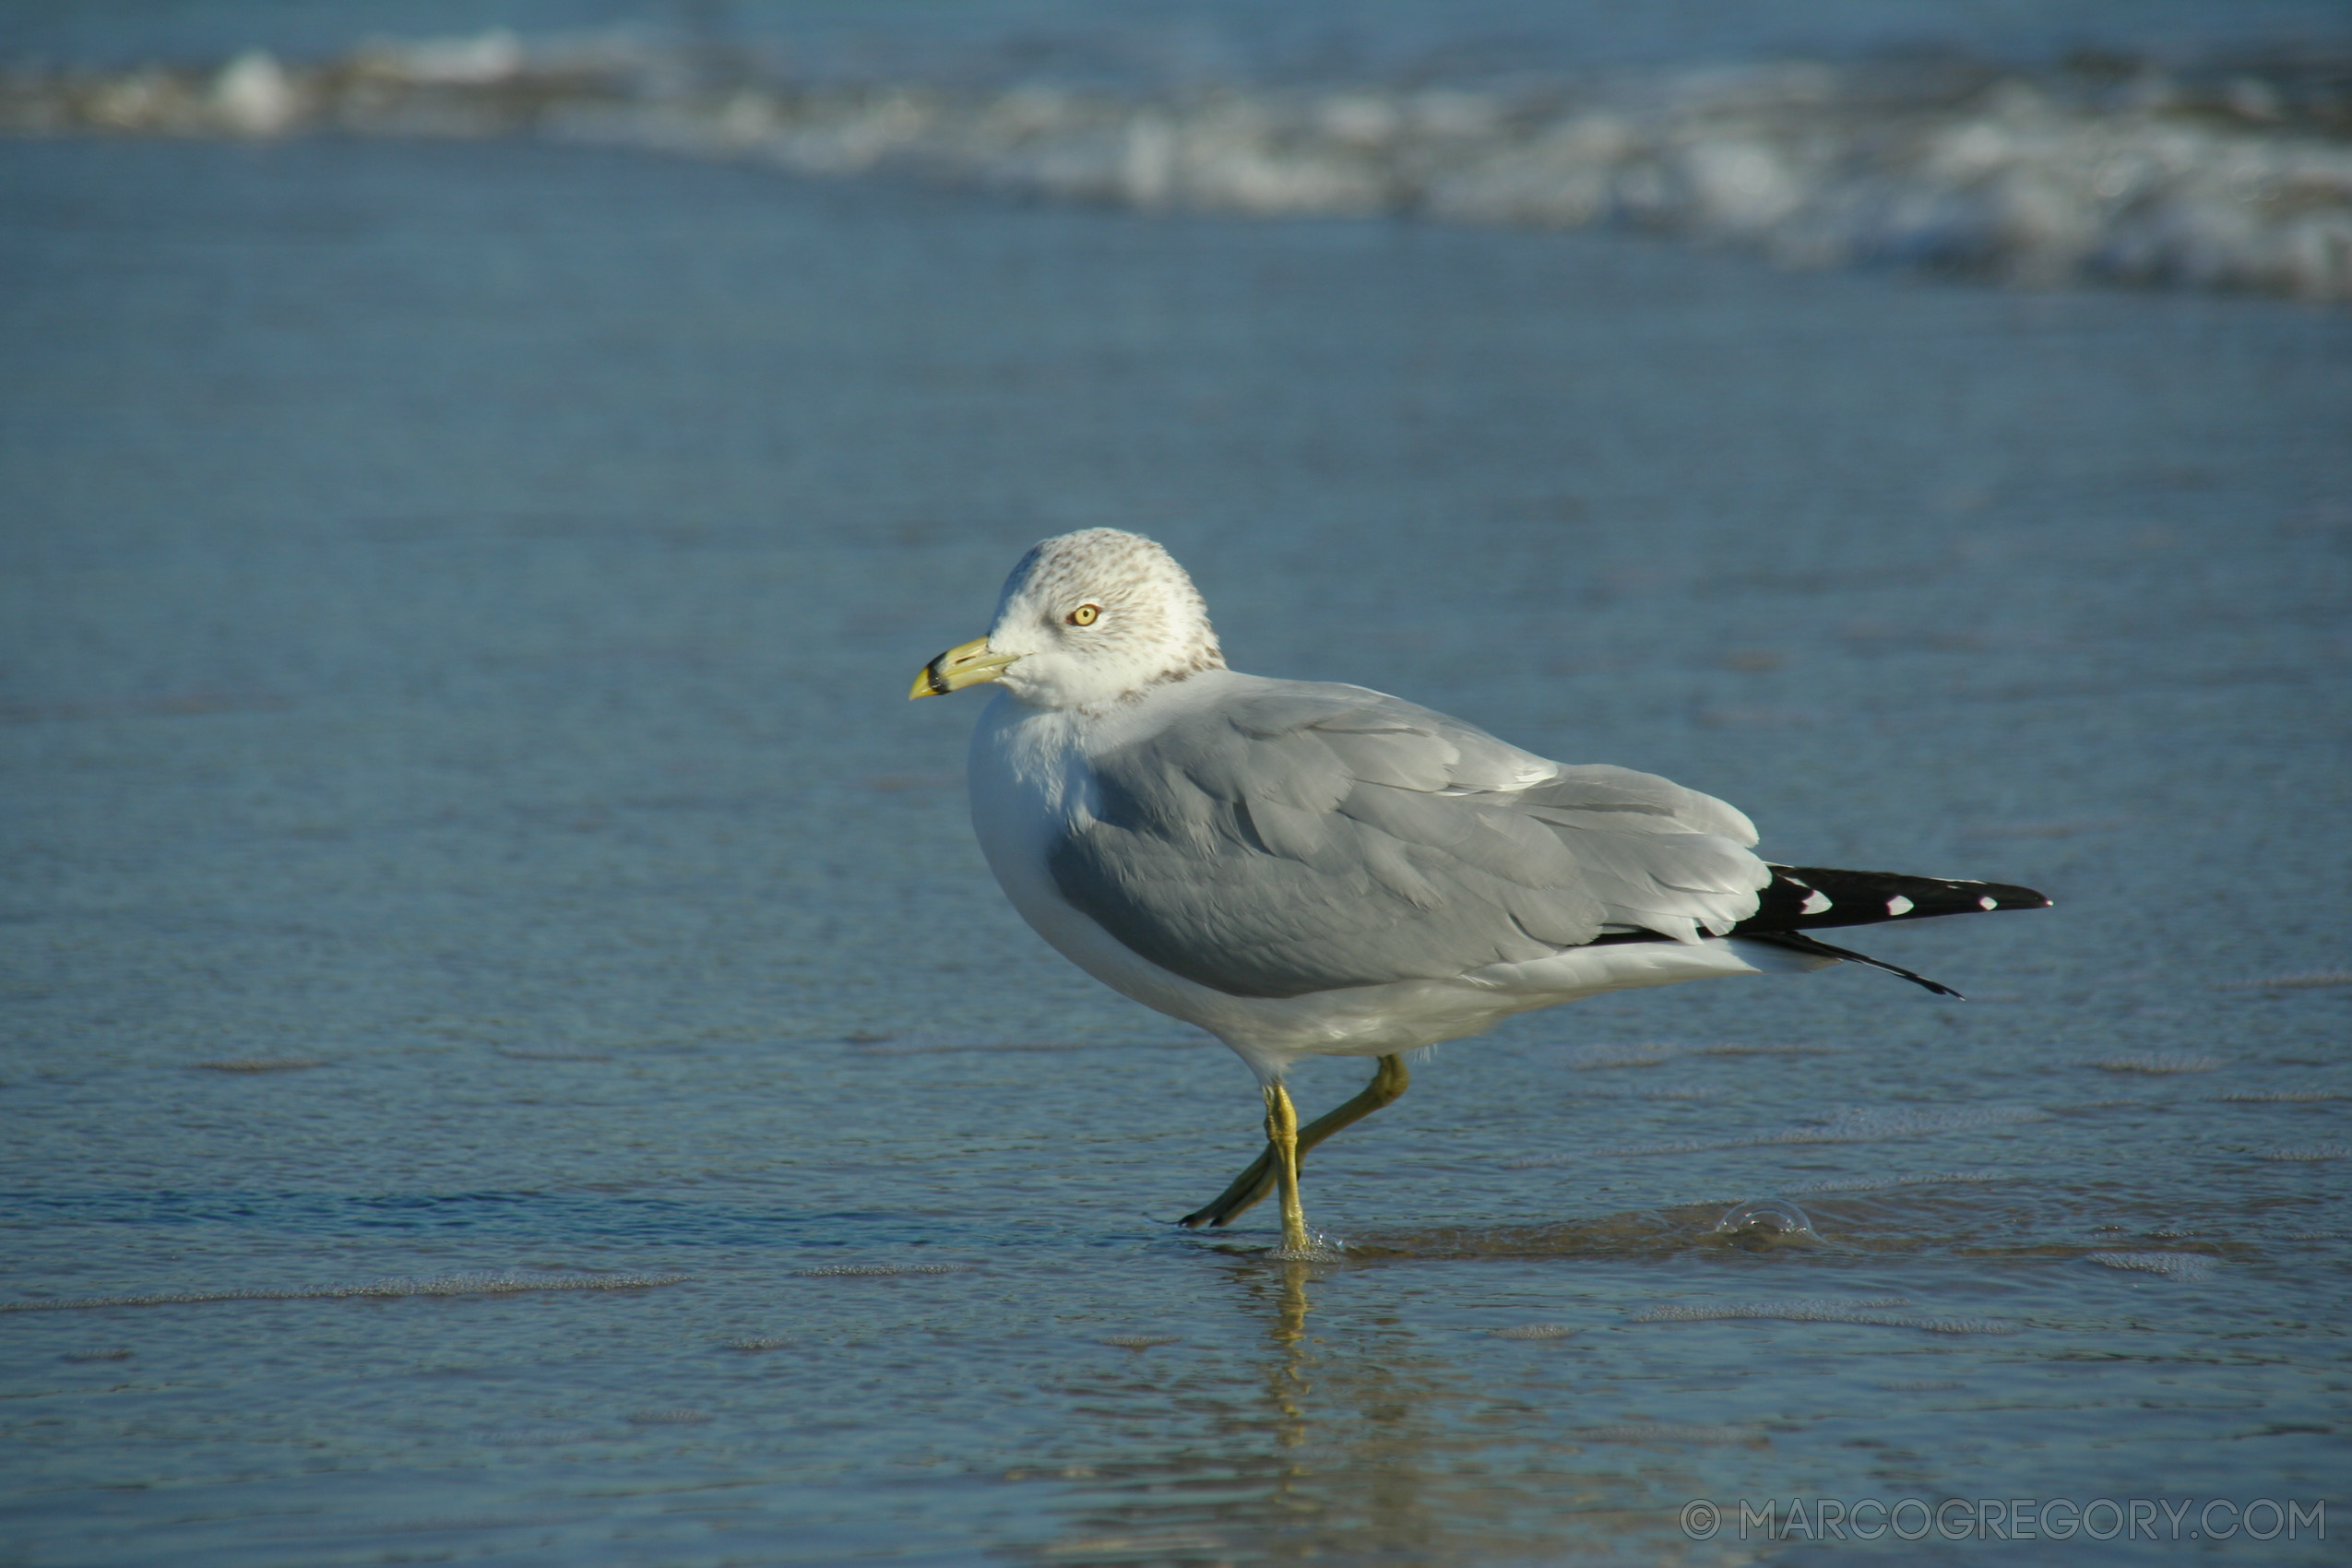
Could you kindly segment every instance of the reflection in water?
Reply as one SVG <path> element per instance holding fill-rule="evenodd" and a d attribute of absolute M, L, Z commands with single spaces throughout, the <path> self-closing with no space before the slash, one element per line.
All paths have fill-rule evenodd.
<path fill-rule="evenodd" d="M 1283 1261 L 1274 1265 L 1278 1284 L 1275 1317 L 1267 1337 L 1279 1352 L 1279 1360 L 1269 1360 L 1268 1374 L 1271 1403 L 1280 1415 L 1277 1429 L 1278 1442 L 1284 1448 L 1296 1448 L 1306 1442 L 1306 1417 L 1301 1403 L 1311 1391 L 1308 1373 L 1313 1359 L 1306 1328 L 1309 1312 L 1308 1277 L 1312 1265 L 1299 1261 Z"/>
<path fill-rule="evenodd" d="M 1387 1313 L 1361 1313 L 1362 1285 L 1388 1271 L 1264 1258 L 1235 1260 L 1236 1334 L 1256 1347 L 1248 1376 L 1256 1396 L 1227 1407 L 1215 1452 L 1170 1453 L 1165 1464 L 1128 1474 L 1069 1516 L 1070 1532 L 1044 1551 L 1048 1562 L 1421 1562 L 1437 1553 L 1473 1560 L 1503 1553 L 1663 1549 L 1670 1539 L 1671 1510 L 1639 1505 L 1650 1494 L 1687 1496 L 1696 1480 L 1673 1450 L 1726 1443 L 1725 1430 L 1637 1421 L 1601 1426 L 1582 1418 L 1587 1365 L 1562 1360 L 1562 1336 L 1525 1347 L 1526 1356 L 1501 1383 L 1435 1337 L 1411 1333 Z M 1497 1463 L 1499 1429 L 1511 1429 L 1509 1463 Z M 1215 1399 L 1214 1378 L 1202 1377 L 1197 1391 Z"/>
<path fill-rule="evenodd" d="M 1883 1227 L 1857 1218 L 1830 1226 L 1831 1240 L 1776 1246 L 1777 1229 L 1722 1223 L 1764 1209 L 1774 1220 L 1801 1214 L 1783 1203 L 1627 1212 L 1553 1224 L 1393 1234 L 1335 1263 L 1297 1262 L 1220 1245 L 1236 1355 L 1220 1366 L 1204 1355 L 1161 1363 L 1171 1410 L 1214 1409 L 1208 1440 L 1179 1438 L 1172 1421 L 1139 1439 L 1152 1459 L 1094 1472 L 1063 1515 L 1068 1531 L 1046 1551 L 1049 1561 L 1257 1562 L 1476 1560 L 1561 1552 L 1673 1561 L 1693 1547 L 1677 1530 L 1678 1508 L 1692 1498 L 1786 1491 L 1796 1455 L 1777 1446 L 1815 1423 L 1842 1421 L 1852 1382 L 1790 1384 L 1783 1372 L 1833 1348 L 1879 1379 L 2019 1328 L 2013 1322 L 1928 1314 L 1931 1305 L 1864 1284 L 1888 1249 L 1906 1256 L 1924 1241 L 1840 1233 Z M 1800 1280 L 1818 1289 L 1824 1262 L 1854 1279 L 1839 1295 L 1776 1296 Z M 1915 1217 L 1928 1229 L 1970 1228 L 1964 1206 Z M 1465 1317 L 1461 1303 L 1490 1303 L 1491 1315 Z M 1567 1321 L 1527 1322 L 1538 1305 Z"/>

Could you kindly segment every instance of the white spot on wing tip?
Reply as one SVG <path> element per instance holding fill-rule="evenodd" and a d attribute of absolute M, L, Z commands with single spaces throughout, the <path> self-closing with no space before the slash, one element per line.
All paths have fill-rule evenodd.
<path fill-rule="evenodd" d="M 1825 895 L 1816 890 L 1810 893 L 1800 909 L 1800 913 L 1807 915 L 1819 914 L 1832 908 L 1834 902 Z"/>
<path fill-rule="evenodd" d="M 1913 902 L 1905 897 L 1898 895 L 1888 898 L 1886 902 L 1887 911 L 1890 917 L 1898 917 L 1907 912 L 1914 907 Z"/>
<path fill-rule="evenodd" d="M 1980 909 L 1988 911 L 1996 910 L 1999 907 L 1997 900 L 1989 896 L 1981 896 L 1978 901 Z"/>

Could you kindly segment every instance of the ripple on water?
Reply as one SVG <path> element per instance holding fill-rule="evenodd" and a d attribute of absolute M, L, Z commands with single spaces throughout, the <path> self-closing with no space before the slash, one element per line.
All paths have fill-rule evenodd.
<path fill-rule="evenodd" d="M 844 1264 L 801 1268 L 790 1271 L 794 1277 L 812 1278 L 873 1278 L 946 1275 L 962 1271 L 964 1265 L 946 1264 L 907 1265 L 886 1264 L 858 1265 Z"/>
<path fill-rule="evenodd" d="M 482 1433 L 478 1440 L 486 1445 L 499 1447 L 524 1447 L 554 1446 L 592 1441 L 605 1434 L 599 1429 L 584 1425 L 566 1425 L 540 1428 L 498 1430 Z"/>
<path fill-rule="evenodd" d="M 1506 1340 L 1538 1341 L 1556 1340 L 1574 1336 L 1580 1330 L 1571 1325 L 1550 1323 L 1536 1323 L 1497 1328 L 1488 1331 L 1491 1337 Z"/>
<path fill-rule="evenodd" d="M 1814 1055 L 1834 1053 L 1834 1047 L 1803 1043 L 1761 1044 L 1732 1042 L 1689 1044 L 1668 1042 L 1645 1042 L 1627 1044 L 1593 1044 L 1563 1048 L 1561 1063 L 1573 1072 L 1653 1066 L 1682 1056 L 1713 1056 L 1716 1057 Z"/>
<path fill-rule="evenodd" d="M 2323 1162 L 2352 1157 L 2352 1146 L 2329 1144 L 2306 1146 L 2272 1147 L 2257 1151 L 2257 1158 L 2269 1161 L 2285 1162 Z"/>
<path fill-rule="evenodd" d="M 2336 1101 L 2352 1099 L 2352 1094 L 2335 1090 L 2271 1090 L 2267 1091 L 2229 1091 L 2207 1097 L 2211 1101 L 2232 1103 L 2310 1103 Z"/>
<path fill-rule="evenodd" d="M 1720 1303 L 1670 1303 L 1647 1309 L 1626 1319 L 1629 1324 L 1710 1322 L 1741 1320 L 1774 1320 L 1808 1323 L 1830 1323 L 1911 1328 L 1934 1333 L 1959 1335 L 1996 1335 L 2014 1332 L 2016 1325 L 1994 1319 L 1930 1317 L 1887 1310 L 1909 1305 L 1906 1297 L 1891 1296 L 1856 1299 L 1806 1299 L 1788 1301 Z"/>
<path fill-rule="evenodd" d="M 2181 1282 L 2190 1282 L 2206 1278 L 2214 1269 L 2215 1260 L 2207 1254 L 2164 1252 L 2115 1252 L 2085 1253 L 2086 1261 L 2115 1270 L 2146 1273 Z"/>
<path fill-rule="evenodd" d="M 2205 1055 L 2180 1053 L 2143 1053 L 2113 1056 L 2092 1061 L 2089 1065 L 2108 1073 L 2156 1075 L 2204 1074 L 2218 1070 L 2223 1064 L 2218 1059 Z"/>
<path fill-rule="evenodd" d="M 0 1302 L 0 1313 L 87 1310 L 223 1302 L 317 1301 L 511 1294 L 558 1291 L 631 1291 L 683 1283 L 692 1277 L 683 1274 L 633 1274 L 540 1277 L 511 1275 L 461 1274 L 421 1278 L 393 1277 L 358 1284 L 281 1289 L 265 1288 L 112 1296 L 49 1301 L 30 1300 Z"/>
<path fill-rule="evenodd" d="M 2317 989 L 2352 985 L 2352 969 L 2331 969 L 2254 978 L 2216 983 L 2214 989 L 2225 991 Z"/>
<path fill-rule="evenodd" d="M 1132 1046 L 1106 1046 L 1103 1042 L 1001 1041 L 960 1039 L 886 1039 L 849 1040 L 861 1056 L 886 1057 L 961 1054 L 1066 1053 L 1110 1049 L 1127 1050 Z"/>
<path fill-rule="evenodd" d="M 1643 1157 L 1786 1145 L 1858 1143 L 1970 1130 L 2046 1120 L 2048 1114 L 2037 1109 L 2010 1107 L 1886 1108 L 1847 1109 L 1821 1120 L 1740 1138 L 1686 1141 L 1602 1149 L 1598 1153 L 1621 1157 Z"/>
<path fill-rule="evenodd" d="M 1571 1435 L 1586 1442 L 1651 1445 L 1732 1445 L 1768 1446 L 1769 1439 L 1762 1432 L 1732 1426 L 1654 1423 L 1612 1424 L 1585 1429 Z"/>
<path fill-rule="evenodd" d="M 2021 1179 L 2020 1173 L 1990 1170 L 1921 1173 L 1890 1176 L 1828 1180 L 1795 1184 L 1783 1189 L 1791 1194 L 1823 1194 L 1874 1192 L 1918 1186 L 1979 1183 Z"/>
<path fill-rule="evenodd" d="M 1573 1072 L 1656 1065 L 1680 1054 L 1684 1048 L 1660 1043 L 1621 1045 L 1589 1045 L 1566 1048 L 1562 1053 L 1562 1064 Z"/>
<path fill-rule="evenodd" d="M 1075 1538 L 1049 1543 L 1039 1554 L 1047 1560 L 1182 1561 L 1230 1562 L 1237 1554 L 1233 1541 L 1197 1532 L 1155 1531 Z M 1069 1467 L 1051 1474 L 1065 1479 L 1092 1479 L 1097 1472 L 1087 1467 Z M 1007 1479 L 1027 1479 L 1027 1472 L 1007 1472 Z"/>
<path fill-rule="evenodd" d="M 1666 1303 L 1643 1310 L 1626 1320 L 1632 1323 L 1716 1321 L 1738 1319 L 1784 1319 L 1804 1322 L 1860 1310 L 1876 1310 L 1909 1305 L 1907 1298 L 1893 1295 L 1853 1299 L 1820 1298 L 1740 1302 L 1689 1303 Z"/>
<path fill-rule="evenodd" d="M 1632 1091 L 1633 1098 L 1650 1100 L 1676 1102 L 1698 1102 L 1716 1100 L 1724 1098 L 1728 1091 L 1723 1087 L 1685 1082 L 1641 1087 Z"/>

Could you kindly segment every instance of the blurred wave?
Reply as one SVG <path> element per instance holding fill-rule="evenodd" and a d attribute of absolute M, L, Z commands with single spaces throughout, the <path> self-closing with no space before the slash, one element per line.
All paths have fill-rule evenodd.
<path fill-rule="evenodd" d="M 932 81 L 796 83 L 755 52 L 612 36 L 530 40 L 503 30 L 469 38 L 370 43 L 319 64 L 290 64 L 255 50 L 218 66 L 86 71 L 22 67 L 0 77 L 0 134 L 272 137 L 313 133 L 457 138 L 518 136 L 766 161 L 805 175 L 899 174 L 1042 196 L 1158 209 L 1267 215 L 1408 215 L 1439 220 L 1549 227 L 1612 225 L 1749 246 L 1791 267 L 1906 264 L 2037 286 L 2091 282 L 2267 292 L 2310 300 L 2352 300 L 2352 63 L 2313 55 L 2192 68 L 2096 55 L 2031 70 L 1949 56 L 1620 70 L 1458 85 L 976 87 Z"/>

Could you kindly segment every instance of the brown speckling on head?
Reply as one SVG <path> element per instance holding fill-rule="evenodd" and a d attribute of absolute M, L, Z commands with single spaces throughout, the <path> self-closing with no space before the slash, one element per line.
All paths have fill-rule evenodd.
<path fill-rule="evenodd" d="M 1055 706 L 1091 707 L 1132 698 L 1150 688 L 1226 665 L 1201 595 L 1187 574 L 1158 542 L 1139 534 L 1099 527 L 1043 540 L 1025 553 L 1006 581 L 989 641 L 992 648 L 1026 655 L 1004 676 L 1004 683 L 1024 696 Z M 1081 628 L 1069 624 L 1069 612 L 1089 603 L 1099 608 L 1099 621 Z"/>

